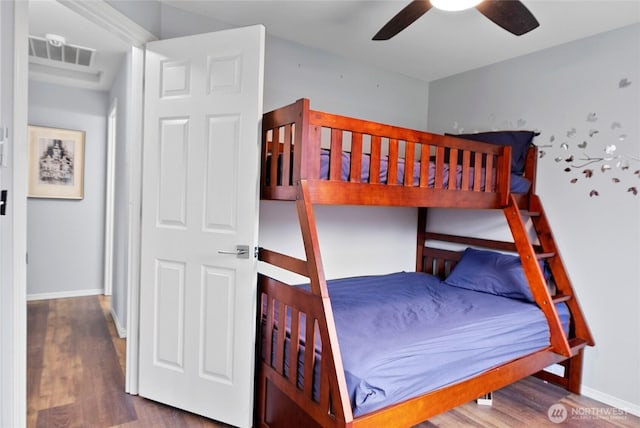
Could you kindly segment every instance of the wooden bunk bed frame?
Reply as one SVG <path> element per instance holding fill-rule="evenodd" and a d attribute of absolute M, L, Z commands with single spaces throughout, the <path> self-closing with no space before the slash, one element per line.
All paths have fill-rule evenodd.
<path fill-rule="evenodd" d="M 306 254 L 306 261 L 266 249 L 258 251 L 261 261 L 308 278 L 310 293 L 259 273 L 258 334 L 255 425 L 263 427 L 371 427 L 412 426 L 445 411 L 534 374 L 576 393 L 580 392 L 583 348 L 594 343 L 561 259 L 540 200 L 535 193 L 536 147 L 531 147 L 527 155 L 524 175 L 532 182 L 529 193 L 516 195 L 510 192 L 511 148 L 438 135 L 311 110 L 307 99 L 265 114 L 262 123 L 263 133 L 261 199 L 295 201 Z M 315 204 L 406 206 L 418 208 L 416 271 L 445 277 L 461 257 L 461 252 L 432 247 L 432 242 L 440 241 L 518 253 L 533 296 L 549 323 L 550 346 L 482 373 L 477 376 L 357 417 L 352 413 L 320 250 L 314 212 Z M 430 207 L 498 209 L 503 211 L 514 239 L 513 243 L 427 232 L 428 211 Z M 307 340 L 307 349 L 320 348 L 318 385 L 315 393 L 313 382 L 298 383 L 301 333 Z M 368 156 L 371 167 L 368 183 L 358 174 L 345 174 L 342 154 L 349 151 L 349 170 L 358 172 Z M 565 301 L 571 315 L 569 337 L 564 334 L 555 305 Z M 540 258 L 548 261 L 558 291 L 551 295 L 539 264 Z M 316 357 L 313 351 L 304 354 L 303 379 L 313 379 Z M 320 154 L 323 146 L 329 154 L 329 177 L 321 177 Z M 387 180 L 380 180 L 378 166 L 382 158 L 388 160 Z M 555 362 L 565 366 L 561 376 L 542 370 Z M 431 184 L 428 179 L 429 168 L 424 160 L 430 160 L 435 173 Z M 528 217 L 537 235 L 537 242 L 532 242 Z M 450 189 L 439 178 L 448 175 L 448 183 L 458 183 Z M 400 177 L 396 165 L 404 161 L 405 169 Z M 291 320 L 289 329 L 276 327 L 286 325 L 287 313 Z"/>

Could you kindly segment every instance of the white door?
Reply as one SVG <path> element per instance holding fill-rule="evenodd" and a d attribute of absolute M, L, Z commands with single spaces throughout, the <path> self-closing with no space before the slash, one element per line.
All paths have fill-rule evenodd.
<path fill-rule="evenodd" d="M 236 426 L 251 426 L 253 410 L 256 289 L 257 262 L 254 256 L 258 229 L 259 132 L 262 110 L 264 27 L 256 26 L 188 37 L 150 42 L 146 51 L 141 260 L 139 394 L 145 397 Z M 236 256 L 236 245 L 248 245 L 247 253 Z"/>

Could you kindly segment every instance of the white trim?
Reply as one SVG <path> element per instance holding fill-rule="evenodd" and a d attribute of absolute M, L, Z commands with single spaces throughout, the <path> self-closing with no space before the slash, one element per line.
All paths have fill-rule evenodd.
<path fill-rule="evenodd" d="M 111 317 L 113 321 L 114 325 L 119 337 L 122 338 L 126 338 L 126 330 L 122 325 L 115 311 L 112 306 L 110 310 Z"/>
<path fill-rule="evenodd" d="M 106 172 L 105 219 L 104 242 L 104 294 L 108 296 L 112 295 L 113 283 L 113 247 L 114 237 L 113 233 L 114 227 L 114 197 L 115 175 L 116 142 L 117 124 L 117 98 L 114 98 L 113 103 L 109 111 L 107 131 L 107 149 Z"/>
<path fill-rule="evenodd" d="M 26 351 L 27 347 L 26 310 L 27 266 L 26 262 L 27 244 L 27 149 L 28 99 L 28 35 L 29 31 L 28 10 L 28 2 L 15 1 L 14 30 L 15 38 L 13 96 L 14 100 L 13 117 L 13 195 L 12 199 L 13 209 L 13 255 L 14 259 L 13 278 L 14 289 L 13 293 L 14 337 L 14 390 L 21 398 L 14 400 L 15 416 L 15 426 L 20 426 L 25 417 L 27 409 L 26 402 Z"/>
<path fill-rule="evenodd" d="M 2 218 L 2 238 L 0 256 L 0 330 L 0 426 L 26 426 L 26 353 L 27 332 L 26 327 L 26 235 L 27 153 L 28 69 L 27 42 L 28 38 L 28 1 L 0 1 L 2 68 L 1 72 L 2 98 L 2 119 L 9 132 L 6 150 L 8 161 L 3 170 L 3 187 L 8 190 L 7 215 Z"/>
<path fill-rule="evenodd" d="M 131 394 L 138 394 L 139 323 L 140 263 L 141 215 L 142 173 L 143 110 L 144 62 L 144 50 L 138 47 L 132 47 L 131 54 L 131 64 L 128 94 L 129 105 L 127 110 L 133 120 L 128 121 L 134 125 L 128 126 L 127 140 L 129 167 L 128 173 L 129 183 L 129 225 L 128 238 L 129 269 L 127 281 L 127 326 L 128 334 L 126 345 L 125 391 Z"/>
<path fill-rule="evenodd" d="M 98 295 L 102 295 L 104 291 L 100 288 L 96 289 L 75 290 L 60 292 L 42 293 L 32 294 L 28 294 L 26 298 L 27 301 L 47 300 L 52 299 L 57 299 L 79 297 L 91 296 Z"/>
<path fill-rule="evenodd" d="M 594 389 L 582 385 L 581 392 L 582 395 L 608 405 L 624 411 L 633 415 L 640 417 L 640 405 L 632 403 L 610 395 Z"/>
<path fill-rule="evenodd" d="M 66 0 L 59 0 L 57 1 L 94 23 L 102 27 L 126 42 L 136 46 L 144 46 L 145 43 L 152 40 L 157 40 L 157 37 L 141 26 L 111 6 L 106 1 Z"/>

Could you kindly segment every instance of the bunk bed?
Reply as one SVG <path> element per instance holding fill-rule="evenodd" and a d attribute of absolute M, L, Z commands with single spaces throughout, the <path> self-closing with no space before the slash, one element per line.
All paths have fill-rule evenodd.
<path fill-rule="evenodd" d="M 533 374 L 576 392 L 580 391 L 583 348 L 594 343 L 556 245 L 539 197 L 535 194 L 536 146 L 499 145 L 440 135 L 311 110 L 309 100 L 303 99 L 262 116 L 261 199 L 295 201 L 307 260 L 260 248 L 259 261 L 308 278 L 307 282 L 296 286 L 263 274 L 258 276 L 256 427 L 407 427 Z M 325 279 L 313 207 L 319 204 L 417 207 L 416 271 L 331 280 Z M 514 240 L 507 242 L 438 233 L 427 227 L 430 207 L 502 210 Z M 556 363 L 563 365 L 563 374 L 553 374 L 542 369 Z M 481 273 L 477 265 L 493 265 L 494 271 Z"/>

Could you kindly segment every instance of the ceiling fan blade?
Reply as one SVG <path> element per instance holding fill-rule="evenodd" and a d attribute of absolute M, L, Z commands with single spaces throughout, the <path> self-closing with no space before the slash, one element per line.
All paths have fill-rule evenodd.
<path fill-rule="evenodd" d="M 522 35 L 538 27 L 539 23 L 533 15 L 522 2 L 514 0 L 485 0 L 475 8 L 496 24 L 506 30 L 518 36 Z"/>
<path fill-rule="evenodd" d="M 429 0 L 414 0 L 399 12 L 376 33 L 372 40 L 388 40 L 403 30 L 427 12 L 432 7 Z"/>

